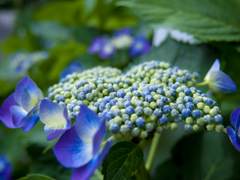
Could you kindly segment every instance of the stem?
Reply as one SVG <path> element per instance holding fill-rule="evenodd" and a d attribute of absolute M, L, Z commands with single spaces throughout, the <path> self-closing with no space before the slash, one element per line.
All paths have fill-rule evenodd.
<path fill-rule="evenodd" d="M 208 85 L 208 82 L 203 82 L 199 83 L 193 85 L 195 86 L 203 86 Z"/>
<path fill-rule="evenodd" d="M 110 137 L 106 140 L 101 143 L 101 146 L 104 147 L 107 142 L 113 138 L 113 136 Z"/>
<path fill-rule="evenodd" d="M 150 172 L 152 167 L 153 163 L 157 150 L 160 140 L 161 136 L 161 134 L 155 133 L 151 144 L 150 150 L 146 164 L 146 168 L 148 172 Z"/>
<path fill-rule="evenodd" d="M 147 146 L 150 141 L 150 140 L 143 139 L 142 141 L 141 139 L 141 142 L 139 144 L 140 147 L 144 150 L 146 146 Z"/>
<path fill-rule="evenodd" d="M 103 176 L 98 169 L 96 169 L 95 174 L 99 179 L 103 179 Z"/>
<path fill-rule="evenodd" d="M 136 176 L 137 180 L 150 180 L 151 179 L 148 172 L 145 167 L 144 160 L 141 165 L 136 174 Z"/>

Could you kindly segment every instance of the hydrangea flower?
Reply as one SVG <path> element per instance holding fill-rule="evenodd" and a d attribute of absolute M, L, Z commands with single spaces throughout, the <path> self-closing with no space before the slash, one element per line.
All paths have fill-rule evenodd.
<path fill-rule="evenodd" d="M 15 92 L 8 97 L 3 104 L 0 111 L 0 118 L 3 123 L 3 124 L 9 128 L 18 128 L 23 127 L 23 131 L 29 131 L 36 123 L 39 118 L 38 114 L 38 110 L 40 101 L 43 97 L 41 90 L 37 87 L 37 85 L 28 77 L 30 76 L 25 76 L 17 85 L 15 89 Z"/>
<path fill-rule="evenodd" d="M 40 104 L 39 113 L 40 121 L 44 123 L 45 124 L 44 131 L 48 133 L 50 133 L 47 138 L 48 141 L 52 140 L 59 136 L 59 135 L 63 133 L 67 130 L 71 128 L 71 123 L 69 119 L 68 118 L 68 114 L 66 106 L 62 107 L 62 106 L 49 100 L 45 98 L 46 99 L 42 99 Z"/>
<path fill-rule="evenodd" d="M 143 55 L 149 52 L 151 48 L 151 44 L 144 36 L 140 35 L 136 36 L 133 40 L 133 42 L 129 50 L 130 54 L 131 57 L 133 58 L 139 55 Z"/>
<path fill-rule="evenodd" d="M 228 93 L 233 91 L 237 91 L 237 88 L 235 84 L 232 80 L 228 75 L 221 71 L 220 70 L 220 63 L 218 59 L 217 59 L 212 66 L 208 72 L 204 79 L 204 81 L 208 83 L 209 87 L 210 90 L 215 93 Z"/>
<path fill-rule="evenodd" d="M 12 165 L 9 163 L 6 156 L 0 156 L 0 180 L 11 180 L 11 176 L 13 169 Z"/>
<path fill-rule="evenodd" d="M 106 37 L 99 37 L 95 39 L 94 39 L 91 45 L 88 49 L 88 53 L 90 54 L 94 54 L 98 53 L 99 57 L 105 59 L 111 57 L 115 51 L 115 49 L 113 45 L 110 40 Z"/>
<path fill-rule="evenodd" d="M 62 135 L 59 140 L 54 147 L 53 150 L 54 153 L 59 162 L 64 166 L 68 168 L 74 168 L 71 179 L 74 180 L 79 180 L 77 179 L 85 180 L 89 179 L 96 169 L 99 166 L 106 155 L 110 147 L 112 142 L 111 140 L 107 142 L 103 149 L 101 147 L 104 136 L 106 132 L 106 123 L 104 117 L 100 120 L 96 114 L 85 105 L 81 105 L 80 113 L 77 116 L 75 125 L 73 126 Z"/>
<path fill-rule="evenodd" d="M 228 126 L 226 129 L 227 134 L 228 134 L 231 141 L 234 147 L 239 151 L 240 151 L 240 107 L 238 108 L 234 111 L 232 112 L 231 117 L 231 122 L 234 127 L 235 127 L 235 132 L 234 129 L 232 127 Z"/>
<path fill-rule="evenodd" d="M 124 27 L 124 28 L 117 30 L 114 32 L 114 36 L 130 35 L 132 34 L 132 29 L 129 27 Z"/>
<path fill-rule="evenodd" d="M 72 63 L 61 73 L 60 78 L 64 78 L 69 74 L 71 74 L 75 72 L 78 73 L 76 72 L 81 72 L 83 69 L 83 67 L 81 63 L 77 61 L 76 61 Z"/>

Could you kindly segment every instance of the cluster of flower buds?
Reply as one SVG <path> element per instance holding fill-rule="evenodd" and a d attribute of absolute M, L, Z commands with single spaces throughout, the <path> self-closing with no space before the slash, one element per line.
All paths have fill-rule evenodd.
<path fill-rule="evenodd" d="M 49 88 L 49 93 L 48 98 L 54 102 L 67 107 L 69 115 L 69 119 L 74 123 L 76 117 L 79 112 L 81 104 L 85 104 L 90 108 L 97 113 L 99 117 L 105 117 L 107 121 L 107 129 L 112 132 L 115 139 L 131 140 L 135 137 L 146 138 L 155 132 L 162 133 L 164 129 L 176 130 L 178 127 L 177 123 L 185 120 L 184 130 L 188 132 L 198 130 L 200 125 L 206 124 L 206 128 L 210 131 L 215 129 L 217 133 L 225 129 L 221 123 L 223 119 L 219 108 L 216 102 L 209 98 L 199 90 L 193 87 L 199 75 L 195 72 L 191 74 L 188 70 L 182 70 L 177 67 L 171 67 L 169 63 L 158 61 L 151 61 L 135 66 L 125 74 L 121 74 L 121 71 L 115 68 L 105 68 L 99 67 L 84 71 L 80 73 L 73 73 L 60 80 L 60 82 Z"/>
<path fill-rule="evenodd" d="M 94 39 L 91 45 L 87 51 L 91 54 L 98 54 L 100 58 L 105 59 L 109 58 L 114 55 L 114 53 L 118 50 L 123 51 L 121 50 L 127 49 L 129 50 L 129 54 L 132 58 L 141 55 L 145 54 L 149 52 L 151 48 L 151 43 L 142 35 L 138 35 L 134 37 L 132 35 L 132 31 L 131 29 L 126 27 L 126 28 L 121 29 L 114 32 L 114 35 L 110 38 L 106 36 L 98 37 Z"/>
<path fill-rule="evenodd" d="M 49 57 L 49 53 L 45 51 L 40 51 L 38 52 L 26 53 L 20 52 L 15 54 L 10 57 L 10 61 L 11 69 L 12 69 L 16 72 L 22 74 L 26 72 L 32 65 L 40 61 L 45 60 Z"/>

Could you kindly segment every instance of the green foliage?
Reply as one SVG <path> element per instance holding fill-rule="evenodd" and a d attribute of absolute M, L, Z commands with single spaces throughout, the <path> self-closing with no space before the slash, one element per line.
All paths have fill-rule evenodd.
<path fill-rule="evenodd" d="M 176 29 L 193 35 L 197 38 L 204 40 L 213 41 L 240 41 L 240 2 L 233 0 L 224 1 L 212 0 L 185 0 L 181 1 L 175 0 L 167 0 L 169 1 L 161 0 L 120 0 L 117 5 L 126 6 L 131 8 L 143 19 L 150 23 L 154 28 L 161 27 L 166 27 Z"/>
<path fill-rule="evenodd" d="M 80 1 L 74 0 L 66 2 L 64 1 L 57 1 L 55 0 L 38 9 L 34 14 L 34 19 L 39 21 L 42 20 L 48 20 L 57 21 L 64 25 L 77 26 L 82 26 L 93 27 L 105 30 L 113 30 L 125 26 L 134 25 L 137 19 L 129 9 L 124 7 L 115 7 L 115 1 L 109 2 L 102 0 L 97 1 L 95 0 L 84 0 Z"/>
<path fill-rule="evenodd" d="M 235 169 L 239 167 L 240 157 L 239 153 L 235 150 L 228 138 L 226 134 L 218 134 L 214 132 L 198 132 L 200 133 L 191 134 L 181 139 L 175 146 L 172 151 L 172 158 L 163 163 L 164 164 L 159 165 L 157 169 L 153 179 L 155 180 L 159 179 L 160 176 L 162 180 L 169 179 L 167 180 L 182 179 L 207 180 L 217 180 L 239 179 L 240 177 L 239 173 Z"/>
<path fill-rule="evenodd" d="M 143 160 L 143 152 L 141 147 L 135 144 L 128 142 L 120 142 L 111 147 L 111 148 L 109 152 L 102 165 L 103 169 L 102 168 L 102 172 L 104 175 L 104 180 L 125 180 L 129 178 L 140 166 Z"/>
<path fill-rule="evenodd" d="M 40 174 L 29 174 L 25 177 L 20 178 L 17 180 L 55 180 L 53 178 Z"/>

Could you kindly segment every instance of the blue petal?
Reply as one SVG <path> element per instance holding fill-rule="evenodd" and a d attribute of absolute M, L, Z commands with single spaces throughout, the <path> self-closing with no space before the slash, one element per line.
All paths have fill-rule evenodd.
<path fill-rule="evenodd" d="M 217 93 L 227 93 L 238 90 L 235 84 L 230 77 L 221 71 L 212 71 L 210 74 L 209 83 L 209 87 L 212 92 Z"/>
<path fill-rule="evenodd" d="M 131 46 L 129 50 L 130 56 L 133 58 L 139 55 L 147 53 L 150 49 L 151 47 L 150 42 L 143 36 L 141 35 L 139 35 L 135 37 Z"/>
<path fill-rule="evenodd" d="M 45 98 L 46 99 L 42 99 L 40 103 L 39 113 L 40 121 L 41 121 L 46 125 L 50 127 L 57 126 L 61 129 L 66 125 L 67 121 L 67 120 L 64 115 L 64 108 L 58 104 L 51 101 Z"/>
<path fill-rule="evenodd" d="M 39 97 L 39 90 L 35 83 L 28 77 L 30 76 L 25 76 L 17 85 L 15 90 L 14 97 L 16 102 L 20 105 L 21 105 L 22 95 L 25 89 L 26 88 L 32 98 L 38 99 Z"/>
<path fill-rule="evenodd" d="M 69 74 L 71 74 L 75 72 L 81 72 L 83 69 L 83 67 L 81 63 L 76 61 L 74 62 L 69 66 L 61 73 L 60 78 L 64 78 L 65 77 Z"/>
<path fill-rule="evenodd" d="M 38 103 L 38 98 L 34 97 L 36 96 L 31 96 L 31 95 L 26 88 L 24 88 L 21 99 L 21 104 L 24 110 L 28 112 Z"/>
<path fill-rule="evenodd" d="M 204 79 L 204 81 L 209 81 L 210 75 L 211 72 L 214 71 L 220 71 L 220 63 L 218 59 L 216 59 L 212 66 L 206 75 Z"/>
<path fill-rule="evenodd" d="M 88 143 L 92 143 L 95 135 L 96 133 L 99 129 L 101 124 L 100 124 L 101 122 L 96 113 L 91 110 L 85 105 L 81 105 L 80 111 L 77 117 L 76 118 L 76 125 L 75 123 L 77 133 L 79 137 L 83 142 Z"/>
<path fill-rule="evenodd" d="M 124 28 L 117 30 L 114 32 L 114 36 L 128 35 L 131 35 L 132 33 L 132 29 L 129 27 L 124 27 Z"/>
<path fill-rule="evenodd" d="M 88 49 L 88 53 L 90 54 L 94 54 L 100 52 L 101 49 L 103 44 L 107 39 L 108 38 L 102 37 L 97 37 L 99 38 L 95 38 L 92 43 L 90 47 Z"/>
<path fill-rule="evenodd" d="M 104 43 L 103 43 L 102 47 L 99 53 L 99 57 L 103 59 L 105 59 L 109 58 L 114 54 L 115 50 L 115 48 L 111 42 L 107 41 Z"/>
<path fill-rule="evenodd" d="M 99 128 L 94 137 L 93 142 L 93 156 L 97 155 L 98 154 L 100 149 L 101 149 L 101 144 L 106 133 L 106 123 L 105 119 L 102 119 L 101 122 L 101 124 Z"/>
<path fill-rule="evenodd" d="M 3 166 L 3 168 L 4 169 L 0 170 L 0 180 L 11 180 L 11 176 L 13 169 L 12 165 L 9 163 L 6 156 L 1 156 L 0 159 L 0 164 L 4 165 Z"/>
<path fill-rule="evenodd" d="M 232 112 L 231 116 L 230 120 L 231 118 L 231 122 L 234 127 L 236 127 L 236 122 L 239 121 L 240 121 L 239 112 L 240 114 L 240 107 L 237 108 L 237 109 Z"/>
<path fill-rule="evenodd" d="M 231 141 L 231 142 L 236 149 L 240 152 L 240 144 L 237 142 L 236 137 L 235 131 L 233 129 L 233 127 L 232 129 L 229 125 L 226 129 L 227 134 L 228 134 Z"/>
<path fill-rule="evenodd" d="M 107 154 L 111 146 L 112 142 L 113 141 L 108 141 L 105 146 L 101 153 L 93 158 L 89 163 L 84 166 L 83 166 L 79 168 L 74 169 L 72 173 L 71 180 L 80 180 L 78 179 L 84 180 L 88 180 L 93 175 L 95 171 L 100 165 Z"/>
<path fill-rule="evenodd" d="M 16 128 L 13 123 L 12 121 L 12 117 L 11 112 L 10 110 L 11 106 L 17 105 L 17 104 L 14 98 L 14 93 L 12 94 L 6 99 L 1 108 L 0 113 L 0 118 L 4 125 L 8 127 L 9 128 Z"/>
<path fill-rule="evenodd" d="M 54 153 L 59 162 L 64 166 L 68 168 L 77 168 L 82 166 L 88 163 L 92 158 L 92 150 L 93 146 L 90 142 L 89 144 L 83 142 L 79 137 L 76 132 L 76 130 L 75 126 L 72 126 L 71 129 L 66 131 L 60 138 L 54 147 L 53 150 Z"/>
<path fill-rule="evenodd" d="M 23 132 L 26 132 L 32 129 L 38 121 L 39 119 L 39 117 L 38 110 L 34 112 L 33 115 L 28 123 L 22 127 Z"/>
<path fill-rule="evenodd" d="M 28 112 L 25 111 L 22 107 L 23 106 L 19 106 L 15 105 L 16 106 L 11 106 L 10 110 L 12 115 L 12 120 L 15 127 L 21 127 L 25 125 L 26 123 L 27 122 L 23 122 L 23 119 L 27 116 Z"/>

